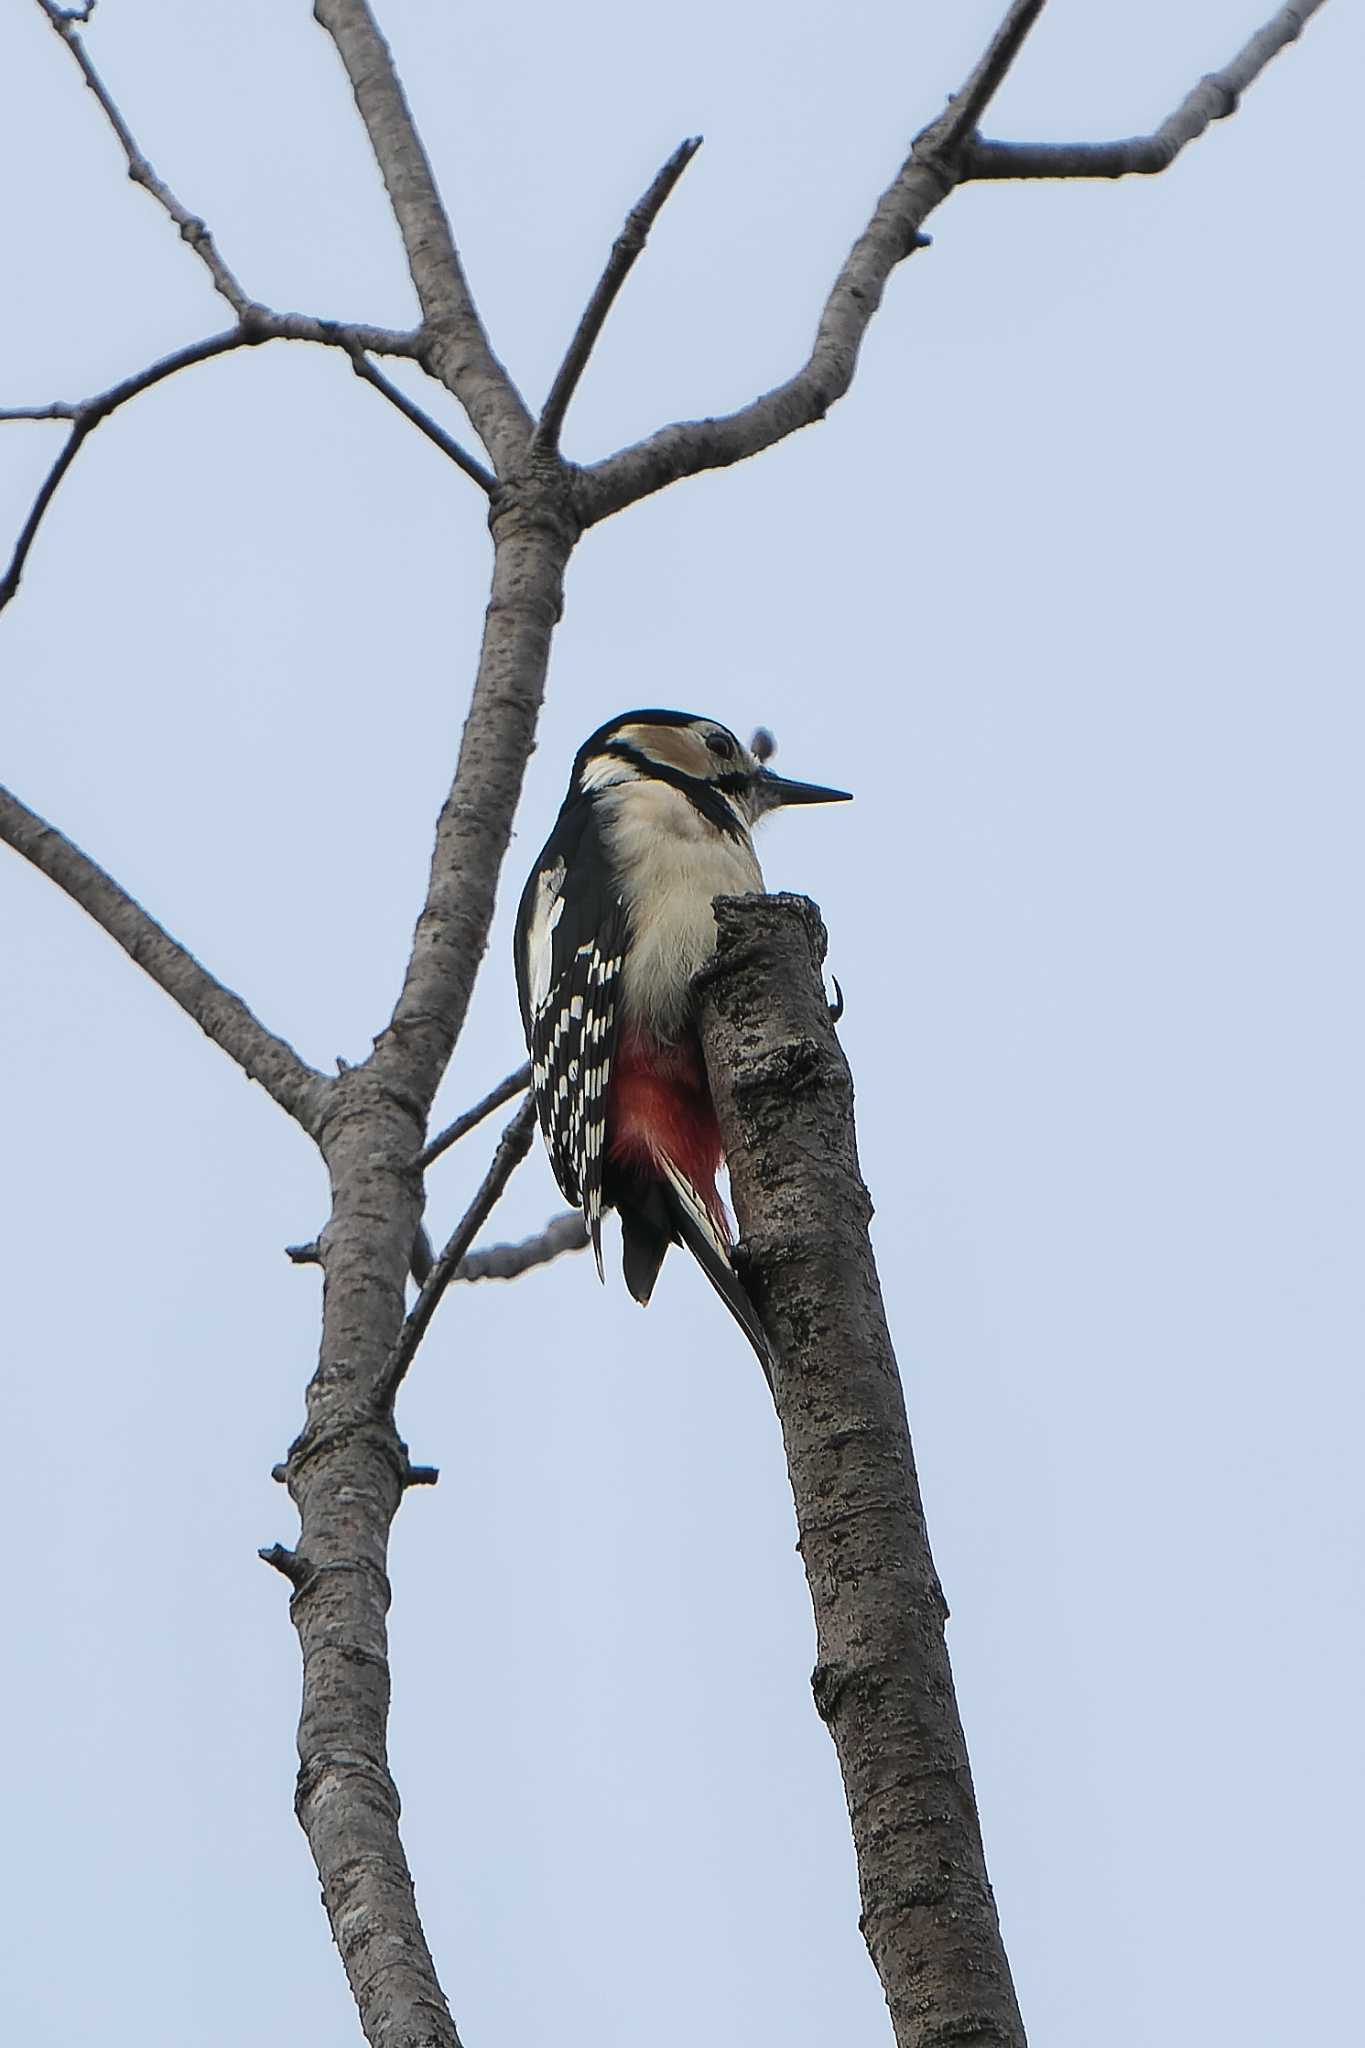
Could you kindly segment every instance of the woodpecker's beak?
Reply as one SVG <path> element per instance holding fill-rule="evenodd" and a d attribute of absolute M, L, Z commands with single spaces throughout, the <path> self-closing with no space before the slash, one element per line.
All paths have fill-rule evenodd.
<path fill-rule="evenodd" d="M 788 779 L 762 767 L 752 782 L 750 805 L 756 818 L 774 808 L 791 804 L 819 803 L 851 800 L 851 793 L 837 789 Z"/>

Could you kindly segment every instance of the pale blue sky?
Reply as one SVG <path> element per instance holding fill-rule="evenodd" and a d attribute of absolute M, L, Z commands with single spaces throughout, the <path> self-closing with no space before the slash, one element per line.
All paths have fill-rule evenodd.
<path fill-rule="evenodd" d="M 1244 103 L 1161 180 L 959 193 L 887 293 L 851 400 L 758 463 L 678 488 L 588 537 L 577 558 L 490 961 L 441 1107 L 454 1113 L 518 1059 L 510 915 L 583 733 L 632 703 L 670 703 L 778 732 L 784 771 L 853 788 L 853 806 L 778 820 L 764 835 L 769 882 L 814 893 L 830 924 L 877 1228 L 1006 1940 L 1038 2048 L 1298 2048 L 1353 2009 L 1359 1868 L 1362 1089 L 1357 135 L 1365 37 L 1359 10 L 1333 0 Z M 323 1180 L 307 1142 L 46 882 L 6 856 L 0 878 L 10 1682 L 5 1689 L 8 2016 L 25 2048 L 267 2048 L 357 2036 L 291 1805 L 298 1658 L 281 1585 L 253 1555 L 293 1523 L 268 1470 L 296 1429 L 315 1340 L 317 1280 L 281 1255 L 323 1221 Z M 570 1259 L 511 1288 L 470 1289 L 445 1306 L 403 1396 L 401 1426 L 443 1483 L 405 1504 L 395 1534 L 393 1755 L 428 1934 L 467 2042 L 883 2048 L 890 2030 L 862 1944 L 835 1756 L 807 1694 L 813 1639 L 775 1423 L 745 1343 L 679 1259 L 646 1314 Z M 388 1013 L 419 898 L 476 650 L 489 555 L 480 497 L 335 359 L 276 346 L 184 376 L 100 430 L 65 487 L 0 632 L 0 777 L 84 844 L 311 1059 L 357 1058 Z M 626 208 L 684 133 L 707 136 L 615 314 L 571 417 L 566 452 L 593 457 L 673 416 L 734 405 L 797 363 L 834 268 L 915 131 L 966 73 L 997 11 L 980 1 L 562 9 L 381 5 L 499 352 L 538 400 Z M 262 299 L 397 324 L 413 317 L 400 250 L 335 58 L 303 2 L 101 0 L 91 44 L 146 148 Z M 0 404 L 80 395 L 225 322 L 196 264 L 140 193 L 36 6 L 13 0 L 0 19 L 6 281 Z M 1268 0 L 1053 0 L 991 123 L 1010 136 L 1107 136 L 1149 127 L 1256 26 Z M 0 531 L 18 525 L 59 430 L 2 430 Z M 447 1228 L 488 1156 L 480 1134 L 433 1172 L 430 1221 Z M 538 1157 L 499 1214 L 499 1235 L 534 1227 L 559 1201 Z"/>

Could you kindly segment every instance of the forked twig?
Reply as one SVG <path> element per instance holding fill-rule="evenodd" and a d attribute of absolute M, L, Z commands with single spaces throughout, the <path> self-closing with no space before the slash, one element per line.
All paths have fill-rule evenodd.
<path fill-rule="evenodd" d="M 823 417 L 852 385 L 859 350 L 892 270 L 924 242 L 922 223 L 959 183 L 987 177 L 1118 176 L 1130 171 L 1161 171 L 1186 142 L 1233 109 L 1235 99 L 1324 2 L 1313 0 L 1279 9 L 1226 70 L 1201 83 L 1157 135 L 1132 143 L 1056 146 L 986 142 L 971 132 L 1041 8 L 1041 0 L 1016 0 L 987 51 L 945 113 L 923 131 L 844 263 L 821 312 L 811 353 L 792 377 L 730 414 L 673 423 L 603 460 L 584 467 L 576 481 L 576 503 L 587 527 L 684 478 L 746 459 Z"/>
<path fill-rule="evenodd" d="M 963 180 L 1050 178 L 1116 178 L 1128 175 L 1156 175 L 1169 168 L 1183 148 L 1201 136 L 1213 122 L 1235 113 L 1240 97 L 1271 60 L 1297 38 L 1324 0 L 1301 0 L 1299 5 L 1285 6 L 1248 40 L 1229 65 L 1202 78 L 1167 119 L 1150 134 L 1106 142 L 1068 144 L 1007 142 L 974 136 L 965 147 L 962 172 Z"/>

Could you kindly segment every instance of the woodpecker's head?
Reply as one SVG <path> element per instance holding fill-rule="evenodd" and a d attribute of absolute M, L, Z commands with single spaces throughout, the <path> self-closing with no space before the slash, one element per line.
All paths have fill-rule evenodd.
<path fill-rule="evenodd" d="M 764 814 L 786 804 L 849 801 L 850 792 L 792 780 L 774 773 L 730 731 L 713 719 L 670 710 L 646 709 L 623 714 L 603 725 L 585 742 L 575 760 L 570 794 L 587 796 L 639 782 L 661 782 L 682 791 L 701 813 L 722 830 L 745 835 Z"/>

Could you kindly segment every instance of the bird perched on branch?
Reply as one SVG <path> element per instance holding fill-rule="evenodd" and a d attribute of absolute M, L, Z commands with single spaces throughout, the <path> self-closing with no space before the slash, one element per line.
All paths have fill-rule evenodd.
<path fill-rule="evenodd" d="M 622 1221 L 624 1278 L 635 1300 L 647 1304 L 668 1245 L 686 1243 L 768 1369 L 771 1347 L 732 1261 L 734 1235 L 715 1179 L 724 1154 L 698 1036 L 693 979 L 716 949 L 713 898 L 763 890 L 750 832 L 765 813 L 782 805 L 847 800 L 848 792 L 781 778 L 763 765 L 772 741 L 758 733 L 751 751 L 714 719 L 648 708 L 624 714 L 597 729 L 578 751 L 562 810 L 523 891 L 515 932 L 517 982 L 539 1117 L 557 1181 L 568 1202 L 581 1207 L 602 1275 L 600 1235 L 603 1209 L 615 1207 Z"/>

